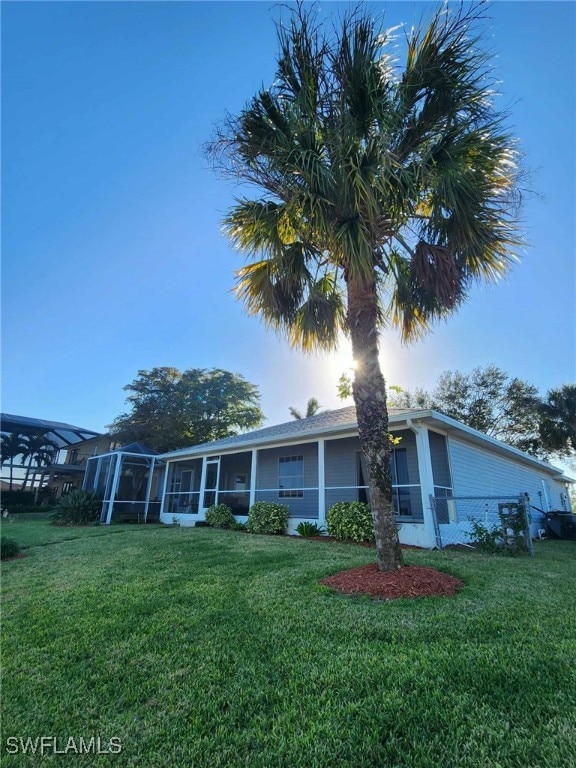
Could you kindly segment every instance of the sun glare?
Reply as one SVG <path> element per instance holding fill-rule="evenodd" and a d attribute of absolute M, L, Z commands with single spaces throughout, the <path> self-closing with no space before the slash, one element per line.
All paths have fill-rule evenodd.
<path fill-rule="evenodd" d="M 344 337 L 340 340 L 338 351 L 329 357 L 327 361 L 328 373 L 330 379 L 336 383 L 343 374 L 350 376 L 357 368 L 357 363 L 353 358 L 350 342 Z"/>

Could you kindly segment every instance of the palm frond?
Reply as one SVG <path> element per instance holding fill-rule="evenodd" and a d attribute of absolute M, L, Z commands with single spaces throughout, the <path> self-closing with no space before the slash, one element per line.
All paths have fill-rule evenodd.
<path fill-rule="evenodd" d="M 253 262 L 237 272 L 236 293 L 250 312 L 260 314 L 268 324 L 287 332 L 292 342 L 308 349 L 314 345 L 331 346 L 336 327 L 345 326 L 341 281 L 369 287 L 379 293 L 380 313 L 374 322 L 380 326 L 385 316 L 400 327 L 404 339 L 410 339 L 458 308 L 474 281 L 500 279 L 514 262 L 521 243 L 514 195 L 518 185 L 518 152 L 505 126 L 506 116 L 494 108 L 493 75 L 477 34 L 483 3 L 451 8 L 447 4 L 433 15 L 427 27 L 409 33 L 404 71 L 399 74 L 391 56 L 391 35 L 383 31 L 359 8 L 346 15 L 336 33 L 324 32 L 313 13 L 299 4 L 286 26 L 279 28 L 280 50 L 276 80 L 270 88 L 262 88 L 236 119 L 229 119 L 215 144 L 225 159 L 220 166 L 258 187 L 265 198 L 257 201 L 240 200 L 223 223 L 230 238 Z"/>
<path fill-rule="evenodd" d="M 339 334 L 344 329 L 346 321 L 346 312 L 342 294 L 338 290 L 334 275 L 327 274 L 308 286 L 307 297 L 299 307 L 295 317 L 288 330 L 289 338 L 292 345 L 300 347 L 306 352 L 310 352 L 317 348 L 329 351 L 335 350 L 338 345 Z"/>

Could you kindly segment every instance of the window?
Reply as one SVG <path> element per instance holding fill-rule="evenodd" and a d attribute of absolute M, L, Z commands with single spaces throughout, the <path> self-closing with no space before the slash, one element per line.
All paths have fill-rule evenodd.
<path fill-rule="evenodd" d="M 304 494 L 303 490 L 304 482 L 303 455 L 297 456 L 283 457 L 279 458 L 279 494 L 279 498 L 302 498 Z"/>
<path fill-rule="evenodd" d="M 401 487 L 410 485 L 408 470 L 407 450 L 394 448 L 391 453 L 392 493 L 396 514 L 402 516 L 412 516 L 411 491 L 409 487 Z M 364 455 L 358 451 L 357 456 L 358 501 L 369 503 L 368 474 Z"/>
<path fill-rule="evenodd" d="M 356 456 L 358 492 L 358 501 L 365 503 L 369 503 L 369 490 L 368 485 L 369 479 L 367 470 L 365 457 L 362 452 L 357 452 Z"/>
<path fill-rule="evenodd" d="M 391 467 L 393 491 L 393 498 L 396 514 L 400 516 L 412 516 L 412 508 L 409 488 L 403 487 L 410 484 L 408 469 L 407 453 L 406 449 L 394 449 L 392 452 L 391 463 Z"/>

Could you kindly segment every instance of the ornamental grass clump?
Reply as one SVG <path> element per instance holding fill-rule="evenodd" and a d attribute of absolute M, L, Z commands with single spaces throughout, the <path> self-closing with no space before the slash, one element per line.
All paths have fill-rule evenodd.
<path fill-rule="evenodd" d="M 224 504 L 214 504 L 207 509 L 205 516 L 206 523 L 211 527 L 223 529 L 232 529 L 236 527 L 236 521 L 230 507 Z"/>
<path fill-rule="evenodd" d="M 20 545 L 13 539 L 3 536 L 2 536 L 0 540 L 0 559 L 6 559 L 15 557 L 19 554 L 20 550 Z"/>
<path fill-rule="evenodd" d="M 328 533 L 338 539 L 359 542 L 374 541 L 374 530 L 370 506 L 362 502 L 338 502 L 331 507 L 327 516 Z"/>
<path fill-rule="evenodd" d="M 313 522 L 305 521 L 301 521 L 296 528 L 296 532 L 302 537 L 314 537 L 319 536 L 325 533 L 325 529 L 317 524 Z"/>
<path fill-rule="evenodd" d="M 253 504 L 249 511 L 246 529 L 250 533 L 277 535 L 281 535 L 285 533 L 287 527 L 289 514 L 289 509 L 286 505 L 270 502 L 265 502 L 261 501 Z"/>
<path fill-rule="evenodd" d="M 61 526 L 84 525 L 94 524 L 99 521 L 102 503 L 102 499 L 94 491 L 78 490 L 73 490 L 65 496 L 61 497 L 58 502 L 54 511 L 50 516 L 52 520 L 53 524 Z"/>

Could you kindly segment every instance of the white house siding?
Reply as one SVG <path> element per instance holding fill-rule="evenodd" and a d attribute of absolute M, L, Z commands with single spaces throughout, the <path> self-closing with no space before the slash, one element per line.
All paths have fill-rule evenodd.
<path fill-rule="evenodd" d="M 541 509 L 562 509 L 562 496 L 565 492 L 565 485 L 537 467 L 531 467 L 520 462 L 488 451 L 457 438 L 448 439 L 449 452 L 453 476 L 453 492 L 455 497 L 468 496 L 516 496 L 522 493 L 529 493 L 530 504 Z M 531 509 L 533 533 L 540 527 L 539 522 L 541 516 L 536 510 Z"/>
<path fill-rule="evenodd" d="M 315 442 L 270 449 L 263 449 L 258 452 L 257 479 L 256 484 L 256 501 L 262 501 L 280 503 L 288 506 L 290 510 L 290 516 L 295 518 L 318 519 L 318 444 Z M 279 459 L 283 457 L 299 456 L 303 456 L 304 481 L 303 498 L 281 498 L 279 486 Z"/>

